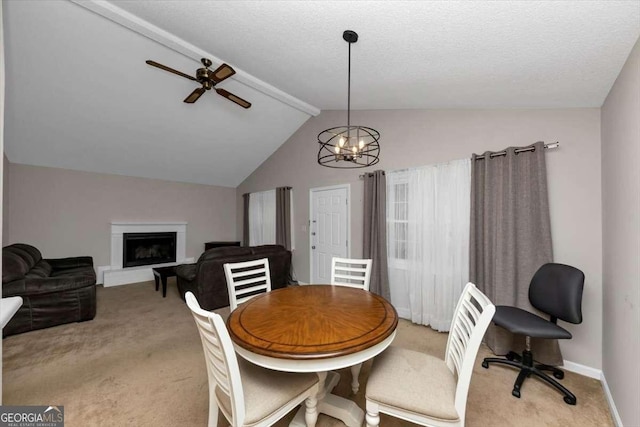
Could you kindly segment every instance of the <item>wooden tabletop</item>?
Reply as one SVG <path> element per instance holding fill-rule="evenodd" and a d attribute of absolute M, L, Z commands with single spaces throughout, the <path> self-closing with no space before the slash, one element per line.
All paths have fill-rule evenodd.
<path fill-rule="evenodd" d="M 227 321 L 228 330 L 234 343 L 254 353 L 277 358 L 308 360 L 343 356 L 355 353 L 382 342 L 394 332 L 398 321 L 398 316 L 393 306 L 382 297 L 363 290 L 331 285 L 304 285 L 275 290 L 252 299 L 241 305 L 231 313 Z"/>

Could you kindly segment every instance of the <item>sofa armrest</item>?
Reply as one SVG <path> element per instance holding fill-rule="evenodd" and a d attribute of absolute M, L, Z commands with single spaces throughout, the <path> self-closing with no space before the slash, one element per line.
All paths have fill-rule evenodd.
<path fill-rule="evenodd" d="M 95 276 L 87 275 L 80 275 L 76 276 L 66 276 L 42 278 L 30 278 L 23 280 L 13 282 L 3 289 L 3 297 L 12 296 L 29 296 L 42 295 L 52 293 L 57 293 L 81 288 L 89 286 L 95 286 Z"/>
<path fill-rule="evenodd" d="M 82 256 L 80 257 L 76 257 L 53 259 L 46 259 L 45 261 L 49 263 L 53 270 L 58 270 L 75 268 L 84 267 L 93 267 L 93 260 L 91 256 Z"/>
<path fill-rule="evenodd" d="M 176 266 L 176 275 L 189 281 L 193 281 L 195 279 L 197 271 L 197 264 L 184 264 Z"/>

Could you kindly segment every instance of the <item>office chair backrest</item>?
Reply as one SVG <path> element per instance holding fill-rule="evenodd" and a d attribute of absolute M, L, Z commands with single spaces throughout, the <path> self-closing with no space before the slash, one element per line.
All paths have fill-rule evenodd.
<path fill-rule="evenodd" d="M 581 270 L 568 265 L 553 263 L 548 263 L 540 267 L 533 277 L 529 289 L 529 299 L 533 307 L 552 316 L 552 322 L 555 318 L 576 324 L 582 323 L 581 303 L 585 276 Z"/>

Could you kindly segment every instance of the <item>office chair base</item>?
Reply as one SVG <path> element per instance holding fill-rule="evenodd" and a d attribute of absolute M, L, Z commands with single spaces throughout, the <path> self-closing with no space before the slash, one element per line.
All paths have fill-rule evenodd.
<path fill-rule="evenodd" d="M 539 363 L 534 366 L 538 369 L 545 371 L 551 371 L 553 375 L 556 379 L 562 380 L 564 377 L 564 371 L 553 366 Z M 522 360 L 522 356 L 510 350 L 505 356 L 508 360 L 512 361 L 516 361 L 520 362 Z"/>
<path fill-rule="evenodd" d="M 576 406 L 577 400 L 576 396 L 554 379 L 543 372 L 544 370 L 548 370 L 552 371 L 555 378 L 561 379 L 565 376 L 562 371 L 552 366 L 541 364 L 535 364 L 530 351 L 525 350 L 521 356 L 515 353 L 511 352 L 504 358 L 485 358 L 482 363 L 483 368 L 488 369 L 490 363 L 500 364 L 510 366 L 520 370 L 519 374 L 514 384 L 512 395 L 517 398 L 521 397 L 521 388 L 524 380 L 532 375 L 536 376 L 555 388 L 563 394 L 565 403 Z"/>

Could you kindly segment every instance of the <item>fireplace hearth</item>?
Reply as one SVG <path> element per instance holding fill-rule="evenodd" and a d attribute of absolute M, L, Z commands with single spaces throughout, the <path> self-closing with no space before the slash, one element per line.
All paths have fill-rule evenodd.
<path fill-rule="evenodd" d="M 146 232 L 144 233 L 123 233 L 123 268 L 158 264 L 171 263 L 176 261 L 176 232 Z"/>

